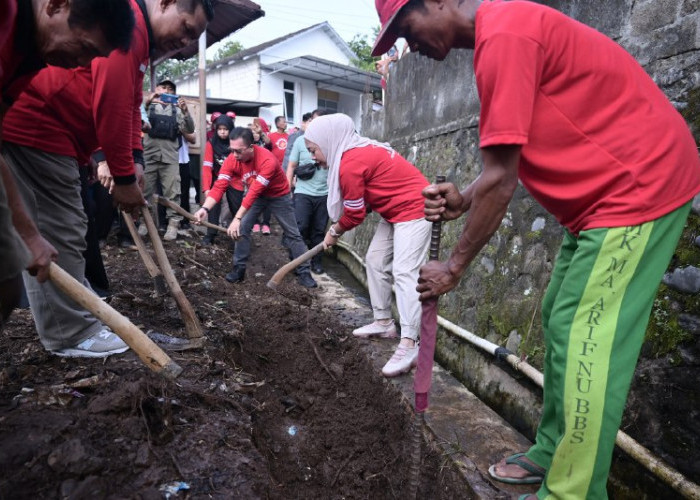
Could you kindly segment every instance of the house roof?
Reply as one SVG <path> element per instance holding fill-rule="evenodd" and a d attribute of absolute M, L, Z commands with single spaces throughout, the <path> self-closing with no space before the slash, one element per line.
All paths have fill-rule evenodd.
<path fill-rule="evenodd" d="M 207 47 L 217 42 L 266 14 L 259 5 L 249 0 L 218 0 L 215 4 L 215 14 L 213 19 L 207 26 Z M 168 58 L 187 59 L 198 53 L 198 43 L 194 42 L 186 47 L 177 51 L 168 53 L 153 61 L 154 66 Z"/>
<path fill-rule="evenodd" d="M 349 58 L 353 59 L 357 57 L 347 44 L 337 33 L 328 22 L 322 22 L 289 34 L 284 35 L 250 48 L 242 50 L 231 56 L 211 63 L 207 65 L 207 70 L 213 70 L 242 61 L 250 58 L 258 56 L 267 50 L 279 44 L 315 30 L 322 30 L 326 32 Z M 184 74 L 175 80 L 179 82 L 189 79 L 197 73 L 197 70 Z"/>
<path fill-rule="evenodd" d="M 361 69 L 312 56 L 303 56 L 260 66 L 262 68 L 302 78 L 316 81 L 318 88 L 325 88 L 331 90 L 351 90 L 364 93 L 381 89 L 381 78 L 376 72 L 368 72 Z"/>

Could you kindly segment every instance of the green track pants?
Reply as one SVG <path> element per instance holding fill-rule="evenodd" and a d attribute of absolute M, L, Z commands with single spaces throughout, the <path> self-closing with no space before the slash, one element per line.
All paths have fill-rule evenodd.
<path fill-rule="evenodd" d="M 568 233 L 563 241 L 542 306 L 543 326 L 546 350 L 544 364 L 544 407 L 534 446 L 527 452 L 527 457 L 548 471 L 537 495 L 539 499 L 577 500 L 582 499 L 598 500 L 607 498 L 606 486 L 616 434 L 619 428 L 631 381 L 658 286 L 675 250 L 690 209 L 689 203 L 654 221 L 631 227 L 606 228 L 583 231 L 576 237 Z"/>

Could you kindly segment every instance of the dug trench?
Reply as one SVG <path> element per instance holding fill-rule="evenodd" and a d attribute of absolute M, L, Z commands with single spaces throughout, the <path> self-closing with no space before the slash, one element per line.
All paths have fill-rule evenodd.
<path fill-rule="evenodd" d="M 363 354 L 351 332 L 354 325 L 321 299 L 324 289 L 305 290 L 289 276 L 277 294 L 264 285 L 272 274 L 286 259 L 278 235 L 267 237 L 256 235 L 246 283 L 233 285 L 223 280 L 232 260 L 229 245 L 223 241 L 213 247 L 200 247 L 196 238 L 165 245 L 176 276 L 204 326 L 207 339 L 202 349 L 168 353 L 185 371 L 174 383 L 149 372 L 132 351 L 106 359 L 58 358 L 46 352 L 40 344 L 28 310 L 16 312 L 0 338 L 0 498 L 167 498 L 330 498 L 405 498 L 409 489 L 411 410 Z M 136 252 L 122 251 L 112 241 L 102 250 L 113 294 L 107 301 L 145 331 L 184 336 L 182 323 L 173 299 L 153 296 L 153 285 Z M 419 498 L 454 498 L 466 496 L 461 480 L 437 446 L 423 445 Z"/>

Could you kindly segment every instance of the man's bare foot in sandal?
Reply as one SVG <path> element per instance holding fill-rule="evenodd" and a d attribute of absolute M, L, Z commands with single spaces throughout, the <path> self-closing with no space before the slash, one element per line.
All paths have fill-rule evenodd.
<path fill-rule="evenodd" d="M 492 465 L 488 470 L 489 474 L 492 478 L 505 483 L 514 484 L 537 484 L 543 481 L 546 470 L 536 464 L 526 457 L 524 453 L 518 453 L 505 458 L 496 464 Z"/>

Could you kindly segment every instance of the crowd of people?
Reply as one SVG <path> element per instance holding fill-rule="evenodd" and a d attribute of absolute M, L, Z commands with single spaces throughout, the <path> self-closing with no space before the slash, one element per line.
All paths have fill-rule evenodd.
<path fill-rule="evenodd" d="M 658 284 L 676 247 L 693 197 L 700 191 L 700 161 L 687 125 L 639 64 L 612 40 L 550 8 L 530 2 L 462 0 L 376 0 L 381 27 L 372 55 L 390 54 L 387 65 L 396 61 L 394 42 L 403 36 L 411 50 L 441 62 L 453 48 L 473 49 L 476 81 L 482 106 L 479 128 L 482 173 L 461 192 L 453 183 L 430 185 L 421 172 L 388 145 L 359 135 L 350 116 L 313 111 L 304 115 L 299 130 L 289 135 L 285 116 L 276 117 L 273 132 L 262 118 L 237 128 L 234 113 L 212 114 L 194 220 L 228 225 L 227 233 L 235 243 L 229 283 L 244 282 L 253 233 L 271 234 L 270 217 L 275 216 L 291 259 L 322 242 L 327 249 L 374 211 L 380 218 L 366 257 L 367 276 L 374 321 L 353 331 L 355 337 L 399 337 L 391 310 L 394 284 L 401 339 L 382 371 L 387 378 L 405 373 L 415 365 L 419 346 L 420 302 L 453 290 L 477 254 L 497 230 L 519 181 L 562 225 L 566 232 L 541 309 L 546 346 L 543 414 L 533 448 L 503 459 L 488 470 L 493 479 L 514 484 L 541 484 L 539 492 L 522 498 L 606 498 L 606 483 L 616 434 Z M 71 2 L 0 0 L 0 78 L 3 106 L 0 199 L 0 318 L 3 324 L 18 301 L 23 283 L 39 337 L 46 350 L 60 356 L 106 357 L 129 348 L 99 320 L 51 284 L 49 268 L 54 261 L 89 288 L 87 255 L 105 229 L 97 223 L 90 238 L 89 221 L 101 219 L 85 208 L 100 198 L 110 200 L 135 219 L 155 191 L 190 212 L 189 144 L 195 142 L 195 124 L 173 81 L 163 80 L 145 99 L 141 88 L 148 60 L 195 41 L 215 14 L 210 0 L 75 0 Z M 454 220 L 468 212 L 462 233 L 448 260 L 425 264 L 431 221 Z M 307 288 L 318 287 L 312 273 L 324 273 L 318 257 L 297 267 L 298 283 Z M 170 208 L 162 216 L 165 241 L 174 241 L 186 221 Z M 207 232 L 201 245 L 214 245 L 216 233 Z M 121 231 L 119 241 L 130 247 L 130 236 Z M 107 214 L 108 228 L 115 214 L 107 201 Z M 87 178 L 98 193 L 88 195 Z M 223 215 L 225 198 L 230 220 Z"/>

